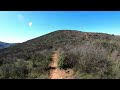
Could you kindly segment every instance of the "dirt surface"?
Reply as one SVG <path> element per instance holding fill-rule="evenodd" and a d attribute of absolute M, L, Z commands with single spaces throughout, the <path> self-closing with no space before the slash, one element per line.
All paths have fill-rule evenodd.
<path fill-rule="evenodd" d="M 72 78 L 73 74 L 73 70 L 72 69 L 68 69 L 64 70 L 65 69 L 59 69 L 57 65 L 58 62 L 59 52 L 57 49 L 56 51 L 54 51 L 52 58 L 52 64 L 51 62 L 50 67 L 53 67 L 55 69 L 50 69 L 50 79 L 73 79 L 73 76 Z"/>

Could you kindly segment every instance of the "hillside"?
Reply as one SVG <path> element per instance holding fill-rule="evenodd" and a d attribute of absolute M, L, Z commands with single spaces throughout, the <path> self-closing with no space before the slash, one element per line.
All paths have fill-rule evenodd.
<path fill-rule="evenodd" d="M 120 38 L 119 36 L 111 35 L 103 33 L 99 33 L 83 32 L 75 30 L 57 30 L 59 31 L 52 32 L 42 36 L 33 39 L 23 43 L 17 44 L 8 48 L 7 48 L 0 50 L 0 78 L 23 78 L 27 79 L 31 78 L 38 79 L 36 78 L 45 79 L 49 78 L 51 66 L 50 68 L 49 66 L 52 61 L 52 56 L 54 51 L 58 49 L 59 49 L 58 68 L 60 68 L 60 70 L 69 69 L 74 71 L 74 73 L 72 77 L 80 79 L 83 78 L 120 78 L 119 65 L 120 57 L 119 52 L 120 54 Z"/>
<path fill-rule="evenodd" d="M 15 44 L 9 43 L 1 42 L 0 40 L 0 49 L 3 49 L 11 46 Z"/>

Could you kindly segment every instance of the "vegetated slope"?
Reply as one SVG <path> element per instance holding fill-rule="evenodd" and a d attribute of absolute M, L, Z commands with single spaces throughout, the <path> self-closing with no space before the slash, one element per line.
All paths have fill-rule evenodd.
<path fill-rule="evenodd" d="M 81 32 L 82 31 L 72 30 L 57 30 L 59 31 L 52 32 L 48 34 L 42 36 L 28 41 L 23 43 L 12 46 L 11 47 L 0 50 L 0 78 L 49 78 L 50 72 L 50 68 L 49 66 L 52 60 L 53 51 L 54 51 L 59 48 L 60 49 L 59 54 L 60 52 L 58 63 L 58 67 L 61 69 L 73 69 L 75 73 L 74 74 L 74 78 L 119 78 L 119 62 L 120 56 L 119 58 L 120 48 L 120 37 L 112 35 L 101 33 Z M 114 63 L 115 64 L 117 65 L 115 67 Z"/>
<path fill-rule="evenodd" d="M 13 45 L 15 44 L 9 43 L 1 42 L 0 40 L 0 49 L 8 48 L 9 47 Z"/>

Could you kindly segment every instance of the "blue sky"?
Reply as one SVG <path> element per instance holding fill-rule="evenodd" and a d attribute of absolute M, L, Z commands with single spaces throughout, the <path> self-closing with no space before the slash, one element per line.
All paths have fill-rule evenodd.
<path fill-rule="evenodd" d="M 88 32 L 98 32 L 107 33 L 111 34 L 120 35 L 120 11 L 0 11 L 0 41 L 12 43 L 18 43 L 26 41 L 30 39 L 32 39 L 48 33 L 54 31 L 63 29 L 78 30 Z"/>

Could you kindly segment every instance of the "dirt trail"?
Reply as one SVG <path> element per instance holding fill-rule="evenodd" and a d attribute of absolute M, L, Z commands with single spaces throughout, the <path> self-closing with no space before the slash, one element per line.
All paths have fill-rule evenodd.
<path fill-rule="evenodd" d="M 55 51 L 54 52 L 54 53 L 52 57 L 52 64 L 51 62 L 50 67 L 53 67 L 55 69 L 50 69 L 50 79 L 73 79 L 72 74 L 73 76 L 73 70 L 72 69 L 62 70 L 64 69 L 59 69 L 57 66 L 59 54 L 59 51 L 57 50 Z"/>

